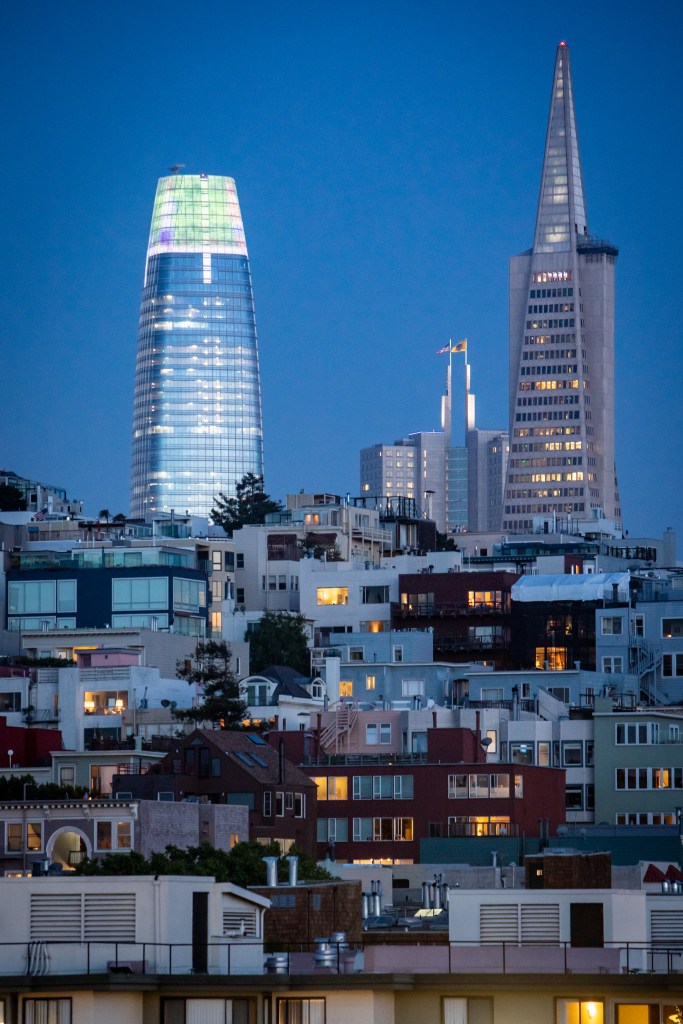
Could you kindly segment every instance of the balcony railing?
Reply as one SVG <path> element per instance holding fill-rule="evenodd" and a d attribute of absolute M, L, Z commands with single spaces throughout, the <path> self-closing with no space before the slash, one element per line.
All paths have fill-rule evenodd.
<path fill-rule="evenodd" d="M 396 753 L 374 754 L 359 753 L 357 754 L 333 754 L 314 757 L 310 756 L 304 757 L 302 763 L 307 766 L 354 765 L 383 765 L 406 764 L 420 764 L 427 763 L 427 753 Z"/>
<path fill-rule="evenodd" d="M 58 722 L 60 719 L 60 713 L 59 709 L 55 710 L 27 708 L 22 709 L 22 721 L 26 724 L 32 725 L 37 724 L 44 724 Z"/>
<path fill-rule="evenodd" d="M 409 605 L 396 602 L 392 602 L 391 607 L 392 614 L 397 618 L 473 617 L 508 614 L 509 608 L 507 602 L 480 603 L 473 605 L 464 603 L 444 602 L 434 602 Z"/>
<path fill-rule="evenodd" d="M 427 943 L 407 937 L 403 922 L 395 927 L 396 938 L 392 941 L 390 928 L 362 943 L 280 943 L 280 953 L 266 953 L 261 942 L 236 936 L 205 944 L 199 950 L 190 943 L 140 943 L 120 941 L 67 941 L 41 940 L 0 943 L 0 976 L 50 976 L 54 978 L 80 974 L 93 975 L 120 973 L 130 975 L 128 984 L 134 985 L 134 976 L 245 975 L 312 975 L 319 978 L 321 966 L 329 973 L 474 974 L 490 975 L 511 974 L 564 975 L 578 973 L 589 975 L 642 974 L 670 975 L 683 969 L 683 944 L 656 944 L 629 942 L 609 942 L 597 947 L 573 947 L 570 942 L 448 942 L 446 934 Z"/>

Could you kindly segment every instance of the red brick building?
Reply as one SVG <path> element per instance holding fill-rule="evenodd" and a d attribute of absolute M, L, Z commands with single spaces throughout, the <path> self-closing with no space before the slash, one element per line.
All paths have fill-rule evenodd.
<path fill-rule="evenodd" d="M 318 857 L 332 850 L 339 861 L 420 862 L 420 839 L 492 836 L 538 836 L 540 819 L 547 819 L 551 833 L 565 820 L 565 774 L 563 770 L 507 763 L 486 763 L 486 755 L 473 731 L 453 727 L 427 730 L 427 754 L 345 755 L 304 758 L 299 766 L 312 777 L 318 788 Z M 298 738 L 292 734 L 290 756 L 294 757 Z"/>
<path fill-rule="evenodd" d="M 432 628 L 434 635 L 434 656 L 439 660 L 464 662 L 477 659 L 489 661 L 498 669 L 514 668 L 510 653 L 511 589 L 520 574 L 507 571 L 485 572 L 401 574 L 399 578 L 399 603 L 392 605 L 392 628 L 397 629 L 413 627 L 421 629 Z"/>
<path fill-rule="evenodd" d="M 257 734 L 238 731 L 198 730 L 176 742 L 167 756 L 146 775 L 121 775 L 115 777 L 114 792 L 125 791 L 138 799 L 205 799 L 213 803 L 241 804 L 249 807 L 249 838 L 265 841 L 277 840 L 285 852 L 293 843 L 308 852 L 315 853 L 317 800 L 316 787 L 309 777 L 285 756 L 284 745 L 273 746 Z"/>

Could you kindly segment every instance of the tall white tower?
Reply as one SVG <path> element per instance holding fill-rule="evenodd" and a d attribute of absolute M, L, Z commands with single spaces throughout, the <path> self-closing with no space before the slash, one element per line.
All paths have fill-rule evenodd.
<path fill-rule="evenodd" d="M 620 525 L 621 517 L 614 458 L 614 267 L 618 249 L 588 234 L 568 49 L 562 42 L 557 50 L 533 248 L 510 260 L 510 344 L 509 391 L 510 453 L 503 511 L 503 529 L 507 532 L 528 532 L 535 516 L 604 516 Z"/>

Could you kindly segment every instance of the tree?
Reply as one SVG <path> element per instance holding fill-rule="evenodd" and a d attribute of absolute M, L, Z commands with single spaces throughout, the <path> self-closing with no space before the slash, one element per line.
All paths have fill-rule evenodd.
<path fill-rule="evenodd" d="M 84 787 L 76 787 L 68 785 L 60 785 L 56 783 L 38 783 L 32 775 L 24 774 L 20 776 L 0 777 L 0 802 L 10 800 L 26 800 L 75 799 L 80 799 L 89 791 Z"/>
<path fill-rule="evenodd" d="M 126 522 L 126 515 L 121 512 L 114 516 L 112 522 L 115 523 L 120 523 L 122 524 Z"/>
<path fill-rule="evenodd" d="M 0 510 L 5 511 L 26 511 L 26 502 L 21 491 L 16 487 L 2 483 L 0 486 Z"/>
<path fill-rule="evenodd" d="M 101 509 L 98 514 L 98 518 L 108 523 L 110 518 L 110 511 L 107 509 Z"/>
<path fill-rule="evenodd" d="M 277 842 L 262 844 L 256 841 L 239 842 L 229 851 L 217 849 L 205 842 L 196 847 L 180 848 L 174 845 L 167 845 L 164 852 L 152 853 L 148 860 L 138 852 L 108 854 L 103 858 L 95 860 L 84 859 L 76 868 L 76 873 L 83 875 L 189 875 L 214 877 L 218 883 L 231 882 L 242 887 L 266 884 L 267 874 L 263 856 L 279 856 L 278 877 L 284 882 L 288 875 L 288 865 Z M 289 854 L 299 856 L 299 876 L 302 881 L 327 880 L 332 877 L 326 870 L 320 867 L 312 856 L 292 846 Z"/>
<path fill-rule="evenodd" d="M 310 657 L 304 615 L 283 611 L 271 612 L 267 611 L 246 635 L 245 639 L 250 642 L 250 667 L 252 672 L 257 672 L 271 665 L 283 665 L 291 667 L 307 678 L 310 674 Z"/>
<path fill-rule="evenodd" d="M 236 486 L 236 497 L 232 498 L 220 491 L 210 515 L 212 522 L 225 530 L 227 534 L 232 535 L 233 531 L 245 525 L 259 525 L 264 523 L 267 514 L 282 511 L 283 505 L 264 492 L 264 477 L 248 472 Z"/>
<path fill-rule="evenodd" d="M 238 681 L 230 666 L 232 656 L 229 646 L 223 641 L 199 641 L 195 650 L 192 661 L 188 664 L 178 663 L 177 677 L 199 687 L 204 699 L 197 707 L 186 710 L 173 710 L 173 717 L 179 721 L 199 723 L 210 722 L 222 729 L 238 729 L 249 705 L 240 697 Z"/>
<path fill-rule="evenodd" d="M 458 551 L 459 548 L 454 538 L 446 533 L 436 532 L 436 551 Z"/>

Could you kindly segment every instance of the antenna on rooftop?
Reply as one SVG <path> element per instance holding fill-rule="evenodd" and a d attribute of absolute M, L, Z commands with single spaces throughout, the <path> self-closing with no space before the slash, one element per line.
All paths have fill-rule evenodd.
<path fill-rule="evenodd" d="M 181 164 L 176 164 L 171 166 L 169 169 L 173 174 L 177 174 L 181 169 L 185 168 L 185 164 L 179 163 Z"/>

